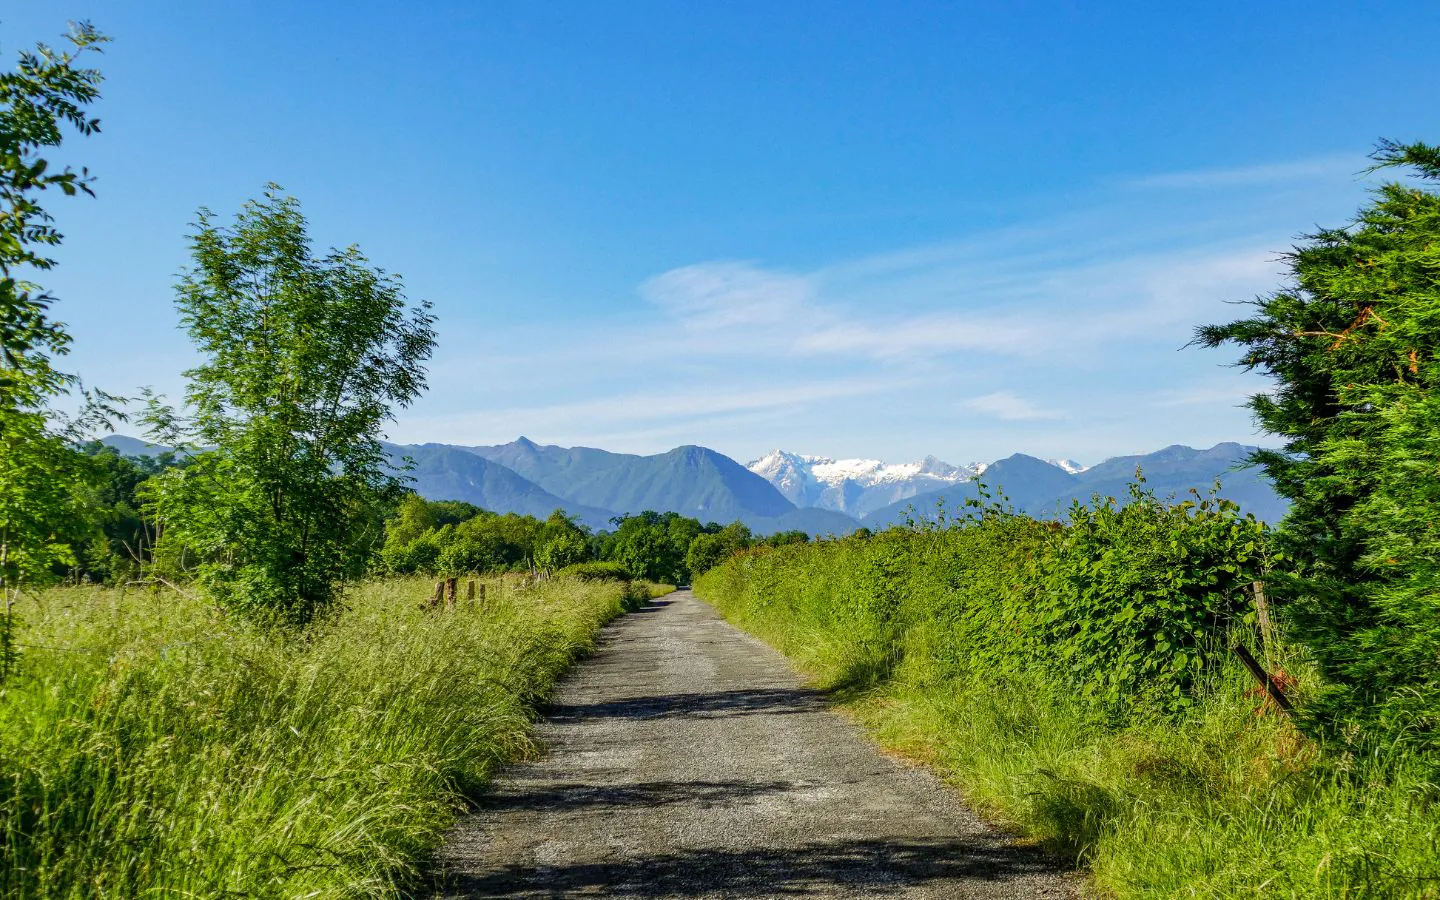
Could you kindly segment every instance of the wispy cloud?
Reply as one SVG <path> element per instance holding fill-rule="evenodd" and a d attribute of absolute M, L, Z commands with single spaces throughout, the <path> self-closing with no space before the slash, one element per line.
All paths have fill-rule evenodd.
<path fill-rule="evenodd" d="M 1245 374 L 1220 377 L 1201 383 L 1166 389 L 1155 392 L 1152 397 L 1152 405 L 1162 408 L 1185 407 L 1212 407 L 1221 405 L 1238 406 L 1244 405 L 1250 398 L 1259 393 L 1269 393 L 1269 385 L 1258 374 Z"/>
<path fill-rule="evenodd" d="M 1042 408 L 1011 391 L 1000 391 L 969 399 L 961 404 L 964 408 L 985 414 L 1006 421 L 1025 421 L 1058 419 L 1062 417 L 1058 412 Z"/>
<path fill-rule="evenodd" d="M 813 286 L 807 278 L 761 268 L 751 263 L 734 261 L 717 261 L 677 268 L 647 280 L 640 287 L 641 296 L 685 327 L 697 330 L 779 325 L 805 314 L 813 294 Z"/>
<path fill-rule="evenodd" d="M 1369 163 L 1364 157 L 1347 156 L 1327 156 L 1281 163 L 1224 168 L 1202 169 L 1140 176 L 1125 182 L 1128 187 L 1143 189 L 1176 189 L 1225 188 L 1324 179 L 1359 175 Z"/>
<path fill-rule="evenodd" d="M 581 401 L 510 408 L 484 410 L 412 420 L 412 425 L 421 424 L 431 433 L 451 436 L 432 440 L 462 440 L 456 435 L 472 435 L 463 442 L 482 442 L 475 434 L 490 434 L 496 423 L 503 423 L 504 435 L 485 439 L 510 439 L 519 434 L 543 438 L 581 431 L 605 430 L 632 423 L 685 421 L 693 430 L 696 420 L 711 420 L 730 415 L 792 410 L 820 402 L 882 394 L 915 384 L 911 379 L 892 377 L 857 377 L 781 385 L 722 386 L 675 391 L 648 391 L 608 394 Z"/>
<path fill-rule="evenodd" d="M 948 258 L 933 250 L 917 260 L 924 271 L 908 270 L 892 256 L 887 277 L 857 285 L 830 271 L 798 276 L 731 262 L 700 263 L 668 272 L 644 283 L 643 293 L 684 329 L 705 334 L 707 341 L 694 352 L 729 353 L 741 348 L 754 357 L 837 355 L 881 361 L 920 360 L 961 352 L 1024 356 L 1126 340 L 1175 322 L 1193 322 L 1195 311 L 1213 303 L 1216 297 L 1245 296 L 1276 277 L 1275 253 L 1265 248 L 1193 247 L 1183 251 L 1135 255 L 1099 262 L 1037 266 L 1022 278 L 1007 271 L 1014 260 L 977 261 L 962 247 L 955 247 Z"/>

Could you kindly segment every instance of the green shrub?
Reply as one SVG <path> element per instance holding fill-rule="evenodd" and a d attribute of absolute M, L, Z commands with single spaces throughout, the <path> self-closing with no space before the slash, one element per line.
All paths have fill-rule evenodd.
<path fill-rule="evenodd" d="M 565 577 L 578 579 L 584 581 L 630 581 L 635 577 L 626 566 L 618 562 L 602 561 L 596 561 L 571 564 L 555 572 L 556 577 Z"/>
<path fill-rule="evenodd" d="M 1033 624 L 1034 651 L 1065 683 L 1114 710 L 1154 704 L 1169 712 L 1190 705 L 1199 676 L 1228 655 L 1231 632 L 1254 624 L 1255 613 L 1251 585 L 1265 575 L 1269 561 L 1266 526 L 1227 501 L 1200 497 L 1173 505 L 1159 500 L 1140 485 L 1132 485 L 1129 504 L 1097 500 L 1091 509 L 1075 503 L 1066 528 L 1058 529 L 1035 569 Z"/>

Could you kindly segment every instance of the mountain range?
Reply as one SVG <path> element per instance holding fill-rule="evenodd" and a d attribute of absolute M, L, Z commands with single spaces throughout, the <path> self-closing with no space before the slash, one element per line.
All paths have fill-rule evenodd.
<path fill-rule="evenodd" d="M 951 510 L 978 494 L 981 483 L 993 494 L 1001 491 L 1016 509 L 1041 517 L 1059 516 L 1076 498 L 1087 502 L 1093 495 L 1123 497 L 1139 466 L 1157 496 L 1182 496 L 1193 487 L 1204 491 L 1221 478 L 1224 495 L 1261 519 L 1277 522 L 1287 507 L 1256 469 L 1242 467 L 1253 448 L 1226 442 L 1204 450 L 1175 445 L 1153 453 L 1113 458 L 1087 468 L 1069 460 L 1045 460 L 1019 453 L 988 464 L 951 465 L 932 456 L 911 464 L 812 456 L 776 450 L 746 465 L 705 447 L 684 446 L 656 455 L 621 454 L 593 448 L 541 445 L 522 437 L 505 445 L 481 446 L 430 444 L 384 446 L 397 468 L 408 463 L 414 489 L 426 498 L 468 501 L 486 509 L 545 517 L 560 508 L 592 528 L 609 528 L 611 518 L 649 510 L 672 511 L 707 522 L 743 521 L 759 534 L 798 529 L 813 534 L 846 534 L 863 525 L 878 530 L 904 521 L 908 515 L 930 516 L 941 499 Z M 114 435 L 104 440 L 126 455 L 157 452 L 155 447 L 133 438 Z"/>

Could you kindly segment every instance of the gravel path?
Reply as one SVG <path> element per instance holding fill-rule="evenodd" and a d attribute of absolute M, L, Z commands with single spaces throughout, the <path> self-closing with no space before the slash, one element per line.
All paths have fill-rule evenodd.
<path fill-rule="evenodd" d="M 1008 841 L 967 811 L 956 794 L 931 775 L 883 756 L 857 727 L 826 709 L 779 654 L 725 622 L 713 609 L 682 590 L 606 628 L 599 652 L 564 683 L 538 734 L 549 750 L 543 759 L 508 769 L 473 813 L 458 824 L 441 856 L 443 897 L 758 897 L 1053 898 L 1073 896 L 1075 883 L 1054 860 Z"/>

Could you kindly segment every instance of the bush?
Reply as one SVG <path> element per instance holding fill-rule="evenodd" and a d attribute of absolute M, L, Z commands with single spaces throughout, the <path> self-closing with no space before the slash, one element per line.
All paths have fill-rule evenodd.
<path fill-rule="evenodd" d="M 555 572 L 556 577 L 566 577 L 578 579 L 584 581 L 628 581 L 633 580 L 634 576 L 628 568 L 621 563 L 606 561 L 576 563 L 562 568 Z"/>
<path fill-rule="evenodd" d="M 1173 505 L 1158 500 L 1140 485 L 1133 485 L 1128 505 L 1098 500 L 1091 509 L 1075 503 L 1066 528 L 1058 530 L 1035 568 L 1033 632 L 1036 652 L 1066 684 L 1118 712 L 1142 702 L 1172 712 L 1191 703 L 1198 677 L 1228 654 L 1231 631 L 1254 624 L 1255 612 L 1250 586 L 1264 575 L 1268 567 L 1267 528 L 1252 516 L 1241 517 L 1235 504 L 1194 494 L 1194 499 Z"/>

